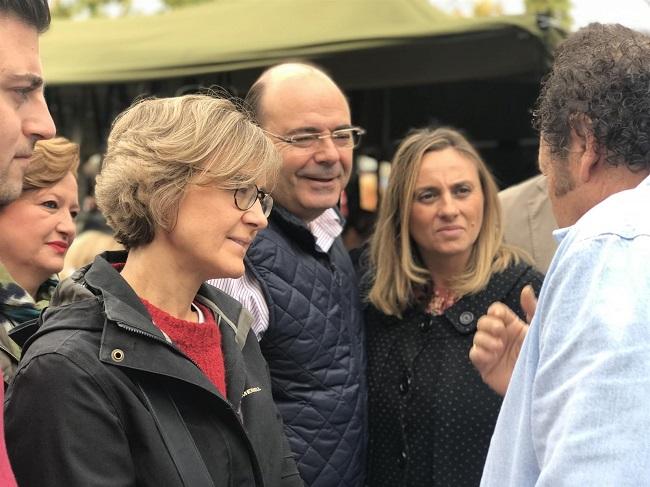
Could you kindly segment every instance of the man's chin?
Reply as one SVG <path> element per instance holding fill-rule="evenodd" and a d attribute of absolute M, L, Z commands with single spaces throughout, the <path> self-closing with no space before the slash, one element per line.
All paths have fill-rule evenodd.
<path fill-rule="evenodd" d="M 316 209 L 320 208 L 324 210 L 332 207 L 338 204 L 341 195 L 341 191 L 337 189 L 336 191 L 320 192 L 311 192 L 308 198 L 305 199 L 306 206 Z"/>
<path fill-rule="evenodd" d="M 22 192 L 22 181 L 17 183 L 12 180 L 5 181 L 0 184 L 0 206 L 6 205 L 14 201 L 19 198 Z"/>
<path fill-rule="evenodd" d="M 335 206 L 338 202 L 338 199 L 330 204 L 330 200 L 321 200 L 317 201 L 309 200 L 303 200 L 301 201 L 297 201 L 292 206 L 285 208 L 291 213 L 305 222 L 309 222 L 320 216 L 325 211 Z"/>

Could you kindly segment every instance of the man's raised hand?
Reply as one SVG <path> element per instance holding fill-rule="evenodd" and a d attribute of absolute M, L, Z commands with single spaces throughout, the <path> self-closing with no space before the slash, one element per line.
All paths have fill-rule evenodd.
<path fill-rule="evenodd" d="M 469 354 L 470 360 L 479 372 L 484 382 L 499 394 L 504 395 L 508 386 L 512 372 L 528 329 L 528 324 L 520 319 L 509 307 L 502 303 L 496 302 L 489 307 L 487 313 L 479 319 L 472 347 Z M 526 286 L 521 293 L 520 303 L 528 322 L 532 320 L 537 303 L 534 291 L 531 286 Z"/>

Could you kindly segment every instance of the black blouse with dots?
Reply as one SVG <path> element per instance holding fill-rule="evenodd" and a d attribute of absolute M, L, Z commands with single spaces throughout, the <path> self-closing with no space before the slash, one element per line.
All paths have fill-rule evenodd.
<path fill-rule="evenodd" d="M 477 321 L 494 301 L 502 301 L 524 318 L 519 302 L 520 290 L 530 282 L 538 295 L 543 276 L 527 264 L 517 264 L 493 276 L 484 292 L 464 297 L 439 316 L 433 316 L 420 309 L 408 309 L 402 319 L 385 315 L 368 303 L 365 312 L 368 346 L 369 425 L 369 487 L 393 487 L 478 486 L 487 452 L 501 403 L 501 398 L 484 384 L 468 358 Z"/>

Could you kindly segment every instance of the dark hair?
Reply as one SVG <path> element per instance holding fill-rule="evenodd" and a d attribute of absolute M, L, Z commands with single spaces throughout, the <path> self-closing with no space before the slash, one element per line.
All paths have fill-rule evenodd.
<path fill-rule="evenodd" d="M 607 162 L 613 165 L 624 164 L 632 171 L 650 168 L 650 36 L 635 31 L 618 24 L 606 25 L 593 23 L 573 34 L 558 47 L 552 70 L 543 82 L 533 117 L 535 127 L 549 146 L 552 154 L 562 157 L 566 155 L 571 128 L 582 134 L 585 129 L 592 131 L 598 146 L 604 152 Z"/>
<path fill-rule="evenodd" d="M 47 0 L 0 0 L 0 15 L 13 16 L 26 24 L 35 28 L 40 34 L 48 29 L 51 19 L 50 12 Z"/>
<path fill-rule="evenodd" d="M 245 96 L 245 105 L 250 112 L 253 119 L 260 125 L 261 112 L 261 101 L 265 87 L 265 83 L 263 80 L 263 76 L 266 70 L 253 84 Z"/>

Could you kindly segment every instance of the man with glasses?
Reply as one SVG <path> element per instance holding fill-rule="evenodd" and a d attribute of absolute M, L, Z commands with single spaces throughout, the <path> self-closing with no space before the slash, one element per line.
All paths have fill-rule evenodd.
<path fill-rule="evenodd" d="M 50 19 L 49 7 L 46 0 L 0 0 L 0 205 L 6 205 L 18 197 L 22 190 L 23 175 L 29 161 L 36 141 L 53 137 L 55 131 L 54 124 L 47 108 L 43 94 L 43 83 L 38 46 L 38 35 L 49 27 Z M 0 411 L 0 485 L 8 487 L 16 485 L 5 451 L 2 415 Z M 9 346 L 6 330 L 0 328 L 0 349 Z M 4 402 L 2 397 L 5 389 L 0 386 L 0 405 Z"/>
<path fill-rule="evenodd" d="M 364 483 L 366 432 L 366 395 L 364 342 L 357 282 L 352 264 L 340 237 L 343 222 L 335 206 L 350 177 L 354 149 L 365 130 L 352 126 L 348 103 L 340 88 L 321 70 L 309 64 L 287 63 L 267 69 L 253 85 L 246 98 L 260 124 L 274 140 L 283 158 L 283 165 L 278 183 L 271 193 L 275 201 L 268 228 L 259 233 L 246 258 L 247 272 L 242 279 L 213 282 L 244 304 L 256 318 L 253 326 L 270 369 L 274 398 L 285 424 L 285 429 L 305 484 L 312 487 L 361 487 Z"/>

